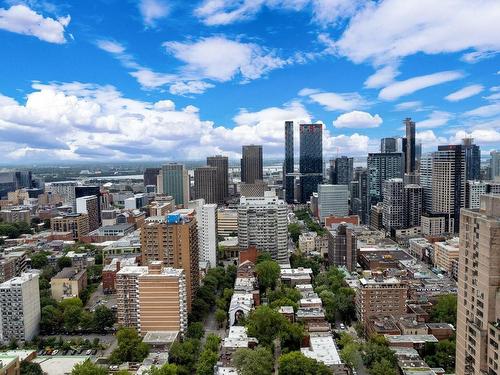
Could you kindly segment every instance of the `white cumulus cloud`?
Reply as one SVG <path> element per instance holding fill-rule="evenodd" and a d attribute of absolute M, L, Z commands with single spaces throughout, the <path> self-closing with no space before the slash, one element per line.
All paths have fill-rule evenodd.
<path fill-rule="evenodd" d="M 139 10 L 143 18 L 143 21 L 146 26 L 152 27 L 156 26 L 156 21 L 163 18 L 167 17 L 169 13 L 170 8 L 166 2 L 161 0 L 139 0 Z"/>
<path fill-rule="evenodd" d="M 354 111 L 345 113 L 337 117 L 333 122 L 334 127 L 339 128 L 375 128 L 380 126 L 383 121 L 381 117 L 377 114 L 373 116 L 369 113 L 361 111 Z"/>
<path fill-rule="evenodd" d="M 26 6 L 27 5 L 14 5 L 7 9 L 0 8 L 0 29 L 6 30 L 14 33 L 33 36 L 43 41 L 59 44 L 67 43 L 64 35 L 65 29 L 69 24 L 71 19 L 69 15 L 55 19 L 49 17 L 45 17 Z"/>

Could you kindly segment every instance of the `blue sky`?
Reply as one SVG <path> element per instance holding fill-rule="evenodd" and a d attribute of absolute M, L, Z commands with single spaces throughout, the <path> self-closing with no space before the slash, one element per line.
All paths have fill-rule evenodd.
<path fill-rule="evenodd" d="M 426 151 L 432 151 L 439 144 L 459 142 L 466 135 L 473 135 L 485 155 L 500 146 L 500 3 L 496 0 L 249 0 L 100 0 L 86 1 L 0 0 L 0 44 L 2 51 L 0 89 L 0 148 L 5 162 L 201 159 L 208 155 L 222 153 L 238 159 L 242 144 L 263 144 L 266 157 L 279 158 L 283 153 L 283 121 L 323 122 L 325 126 L 324 147 L 325 159 L 340 154 L 359 156 L 378 149 L 380 137 L 402 135 L 402 119 L 412 117 L 417 123 L 417 135 Z"/>

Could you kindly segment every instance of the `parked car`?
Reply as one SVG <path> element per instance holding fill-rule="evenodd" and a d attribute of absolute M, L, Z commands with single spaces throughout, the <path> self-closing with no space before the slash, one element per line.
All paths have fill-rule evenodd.
<path fill-rule="evenodd" d="M 56 349 L 52 352 L 51 356 L 52 354 L 53 356 L 58 354 L 60 352 L 58 351 L 60 350 Z"/>
<path fill-rule="evenodd" d="M 85 354 L 87 355 L 91 355 L 92 351 L 91 349 L 88 349 Z"/>
<path fill-rule="evenodd" d="M 344 324 L 343 323 L 339 323 L 341 324 L 339 325 L 341 330 L 345 330 L 346 328 Z"/>

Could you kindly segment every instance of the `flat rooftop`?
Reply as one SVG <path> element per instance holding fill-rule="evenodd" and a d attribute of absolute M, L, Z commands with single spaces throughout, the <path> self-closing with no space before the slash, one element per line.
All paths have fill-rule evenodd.
<path fill-rule="evenodd" d="M 70 374 L 72 370 L 75 365 L 81 363 L 90 358 L 89 356 L 41 356 L 43 357 L 38 357 L 33 360 L 34 363 L 39 363 L 44 373 L 52 375 L 65 375 Z"/>
<path fill-rule="evenodd" d="M 310 346 L 306 348 L 301 348 L 301 352 L 306 356 L 313 359 L 323 363 L 328 366 L 334 365 L 342 363 L 334 341 L 332 335 L 327 335 L 323 336 L 310 336 Z"/>

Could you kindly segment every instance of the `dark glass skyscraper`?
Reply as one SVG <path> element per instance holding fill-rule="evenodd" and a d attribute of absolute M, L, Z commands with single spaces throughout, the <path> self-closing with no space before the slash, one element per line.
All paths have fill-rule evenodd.
<path fill-rule="evenodd" d="M 331 174 L 331 183 L 337 185 L 349 185 L 352 180 L 353 176 L 353 159 L 346 156 L 341 156 L 343 157 L 336 158 L 335 161 L 331 167 L 333 166 L 334 170 Z"/>
<path fill-rule="evenodd" d="M 229 196 L 228 182 L 229 178 L 228 173 L 228 156 L 217 156 L 207 157 L 207 165 L 213 167 L 217 168 L 217 186 L 216 190 L 217 202 L 218 204 L 224 203 L 225 199 Z"/>
<path fill-rule="evenodd" d="M 382 138 L 381 141 L 380 152 L 384 153 L 391 152 L 397 152 L 397 138 L 391 137 L 387 137 L 389 138 Z"/>
<path fill-rule="evenodd" d="M 144 172 L 144 186 L 152 185 L 157 186 L 157 178 L 160 172 L 160 168 L 146 168 Z"/>
<path fill-rule="evenodd" d="M 481 155 L 479 146 L 475 145 L 472 138 L 463 138 L 463 148 L 465 153 L 466 173 L 466 180 L 480 180 L 480 176 L 481 172 L 480 163 Z"/>
<path fill-rule="evenodd" d="M 300 124 L 300 171 L 301 175 L 300 179 L 301 183 L 301 202 L 304 203 L 309 199 L 313 192 L 317 192 L 317 188 L 318 184 L 322 183 L 323 178 L 322 174 L 323 170 L 322 141 L 322 124 Z"/>
<path fill-rule="evenodd" d="M 369 153 L 367 161 L 369 198 L 370 205 L 375 205 L 383 200 L 383 194 L 382 185 L 384 181 L 393 178 L 402 178 L 403 153 Z"/>
<path fill-rule="evenodd" d="M 217 167 L 206 166 L 204 167 L 199 167 L 194 169 L 194 191 L 195 199 L 204 199 L 206 204 L 216 203 L 217 197 Z"/>
<path fill-rule="evenodd" d="M 295 177 L 287 175 L 294 172 L 294 152 L 293 121 L 285 121 L 285 158 L 283 172 L 283 187 L 285 191 L 285 201 L 290 204 L 294 202 L 294 183 Z"/>
<path fill-rule="evenodd" d="M 406 129 L 406 146 L 404 150 L 405 156 L 405 173 L 411 173 L 415 172 L 416 155 L 415 150 L 415 122 L 410 119 L 412 118 L 405 118 L 404 122 Z"/>
<path fill-rule="evenodd" d="M 262 145 L 243 145 L 242 148 L 241 171 L 241 182 L 251 184 L 255 183 L 256 180 L 263 180 L 263 162 Z"/>

